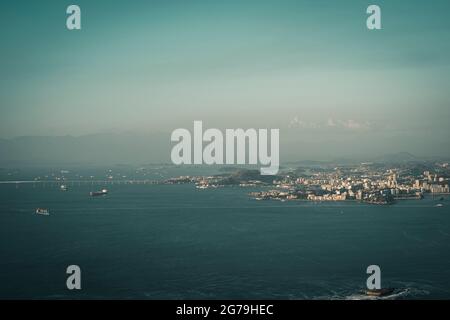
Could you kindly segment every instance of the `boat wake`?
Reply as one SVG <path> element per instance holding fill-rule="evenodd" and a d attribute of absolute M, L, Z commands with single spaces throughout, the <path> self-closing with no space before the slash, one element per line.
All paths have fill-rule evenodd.
<path fill-rule="evenodd" d="M 388 295 L 378 297 L 374 296 L 369 296 L 363 293 L 353 294 L 345 297 L 344 300 L 386 300 L 409 299 L 414 299 L 420 296 L 429 294 L 427 291 L 414 288 L 405 288 L 401 289 L 397 289 L 392 293 Z"/>

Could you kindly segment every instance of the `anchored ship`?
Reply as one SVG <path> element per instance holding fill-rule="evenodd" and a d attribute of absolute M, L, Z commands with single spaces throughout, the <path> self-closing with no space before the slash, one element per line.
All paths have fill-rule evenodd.
<path fill-rule="evenodd" d="M 50 213 L 48 209 L 42 208 L 37 208 L 35 212 L 35 213 L 39 215 L 43 215 L 47 216 L 51 214 Z"/>
<path fill-rule="evenodd" d="M 99 191 L 90 192 L 90 196 L 94 197 L 97 196 L 102 196 L 107 194 L 108 192 L 108 190 L 106 189 L 101 189 L 103 190 Z"/>

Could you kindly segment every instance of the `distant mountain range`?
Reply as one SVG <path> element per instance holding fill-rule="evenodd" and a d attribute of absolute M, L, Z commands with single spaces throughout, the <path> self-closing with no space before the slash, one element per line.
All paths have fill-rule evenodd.
<path fill-rule="evenodd" d="M 170 163 L 170 153 L 173 144 L 170 140 L 170 134 L 166 133 L 146 134 L 124 133 L 116 134 L 96 134 L 80 136 L 28 136 L 9 139 L 0 139 L 0 167 L 40 166 L 71 165 L 113 165 L 117 164 L 138 165 L 154 163 Z M 418 162 L 428 159 L 417 157 L 407 152 L 403 152 L 387 154 L 380 157 L 364 158 L 340 158 L 329 161 L 302 160 L 298 161 L 283 161 L 283 150 L 280 150 L 282 164 L 303 166 L 340 165 L 349 165 L 364 162 L 397 163 Z"/>
<path fill-rule="evenodd" d="M 9 139 L 0 139 L 0 166 L 41 166 L 64 165 L 95 165 L 124 163 L 129 164 L 158 163 L 170 161 L 170 142 L 165 134 L 142 135 L 130 134 L 95 134 L 76 137 L 72 136 L 57 136 L 53 137 L 43 136 L 28 136 Z"/>
<path fill-rule="evenodd" d="M 407 152 L 400 152 L 398 153 L 393 153 L 384 155 L 378 158 L 375 158 L 374 161 L 381 162 L 393 162 L 397 163 L 406 162 L 413 162 L 422 161 L 425 159 L 421 159 Z"/>
<path fill-rule="evenodd" d="M 359 158 L 339 158 L 328 161 L 304 160 L 297 161 L 288 163 L 303 166 L 309 166 L 334 165 L 349 165 L 356 164 L 364 162 L 383 163 L 397 164 L 408 163 L 419 163 L 429 161 L 435 161 L 437 160 L 446 161 L 450 160 L 450 159 L 445 158 L 422 157 L 418 157 L 408 152 L 400 152 L 396 153 L 391 153 L 380 156 L 375 157 Z"/>

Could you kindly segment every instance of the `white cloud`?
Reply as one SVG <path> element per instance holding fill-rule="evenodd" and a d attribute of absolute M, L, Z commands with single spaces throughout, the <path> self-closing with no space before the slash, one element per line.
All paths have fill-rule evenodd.
<path fill-rule="evenodd" d="M 313 122 L 303 120 L 296 116 L 290 120 L 288 127 L 290 128 L 311 129 L 336 129 L 357 131 L 360 130 L 368 130 L 372 128 L 372 124 L 366 120 L 362 122 L 351 119 L 345 119 L 345 120 L 329 118 L 325 121 Z"/>

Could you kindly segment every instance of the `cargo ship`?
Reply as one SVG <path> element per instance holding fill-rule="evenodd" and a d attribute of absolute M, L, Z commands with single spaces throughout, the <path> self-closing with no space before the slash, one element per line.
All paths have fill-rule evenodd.
<path fill-rule="evenodd" d="M 94 197 L 99 196 L 103 196 L 107 194 L 108 194 L 108 190 L 106 189 L 101 189 L 103 190 L 99 191 L 90 192 L 90 196 Z"/>

